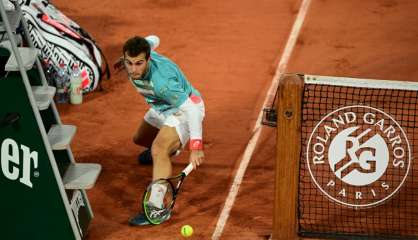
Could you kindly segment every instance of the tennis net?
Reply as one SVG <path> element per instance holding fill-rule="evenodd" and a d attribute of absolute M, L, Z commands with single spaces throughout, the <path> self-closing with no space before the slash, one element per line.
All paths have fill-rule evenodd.
<path fill-rule="evenodd" d="M 301 116 L 301 145 L 297 207 L 298 235 L 306 236 L 352 239 L 358 238 L 397 239 L 418 239 L 418 162 L 412 161 L 418 153 L 418 83 L 397 81 L 362 79 L 304 75 Z"/>

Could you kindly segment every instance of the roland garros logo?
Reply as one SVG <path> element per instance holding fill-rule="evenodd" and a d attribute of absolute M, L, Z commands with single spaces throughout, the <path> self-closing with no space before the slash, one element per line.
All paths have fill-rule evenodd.
<path fill-rule="evenodd" d="M 404 131 L 395 119 L 388 114 L 376 108 L 365 106 L 348 106 L 336 110 L 325 116 L 315 127 L 309 139 L 307 149 L 307 160 L 309 172 L 316 186 L 330 199 L 340 204 L 351 207 L 360 208 L 372 207 L 382 203 L 392 197 L 400 190 L 406 179 L 410 168 L 411 154 L 409 143 Z"/>

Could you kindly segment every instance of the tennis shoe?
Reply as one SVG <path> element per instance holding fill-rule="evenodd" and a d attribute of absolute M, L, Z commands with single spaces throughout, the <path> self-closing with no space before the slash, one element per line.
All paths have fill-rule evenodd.
<path fill-rule="evenodd" d="M 149 202 L 147 207 L 150 211 L 150 217 L 154 219 L 160 219 L 162 220 L 161 223 L 167 220 L 171 217 L 171 215 L 170 211 L 164 208 L 159 208 L 154 206 L 154 205 L 150 203 Z"/>
<path fill-rule="evenodd" d="M 144 213 L 140 213 L 135 216 L 129 219 L 129 225 L 132 226 L 141 226 L 150 225 L 153 223 L 149 222 Z"/>
<path fill-rule="evenodd" d="M 160 224 L 170 219 L 171 217 L 171 212 L 166 209 L 163 209 L 155 207 L 151 205 L 149 206 L 150 210 L 150 217 L 155 218 L 160 218 L 161 221 L 157 224 Z M 129 225 L 133 226 L 137 226 L 154 225 L 147 218 L 144 213 L 140 213 L 130 219 L 129 220 Z"/>
<path fill-rule="evenodd" d="M 142 165 L 152 165 L 153 161 L 152 155 L 151 154 L 151 150 L 149 149 L 147 149 L 145 150 L 139 154 L 137 159 L 139 164 Z"/>

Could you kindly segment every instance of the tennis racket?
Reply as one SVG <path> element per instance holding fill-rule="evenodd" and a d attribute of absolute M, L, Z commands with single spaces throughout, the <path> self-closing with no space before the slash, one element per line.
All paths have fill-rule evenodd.
<path fill-rule="evenodd" d="M 168 219 L 171 215 L 172 210 L 174 206 L 176 198 L 182 185 L 185 178 L 193 169 L 193 165 L 190 163 L 181 173 L 175 176 L 169 178 L 159 179 L 155 180 L 148 185 L 146 190 L 143 196 L 143 207 L 144 213 L 149 222 L 153 224 L 159 224 L 164 221 Z"/>

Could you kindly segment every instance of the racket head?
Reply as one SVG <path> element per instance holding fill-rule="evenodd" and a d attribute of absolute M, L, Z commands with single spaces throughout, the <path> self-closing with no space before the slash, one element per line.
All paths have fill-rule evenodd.
<path fill-rule="evenodd" d="M 174 187 L 171 181 L 167 179 L 159 179 L 152 182 L 148 185 L 143 197 L 143 210 L 145 215 L 149 222 L 156 225 L 161 223 L 167 219 L 168 215 L 171 215 L 172 208 L 174 203 L 175 196 Z M 160 186 L 165 186 L 166 190 L 163 198 L 161 206 L 155 206 L 151 200 L 151 194 L 153 187 L 158 187 Z"/>

